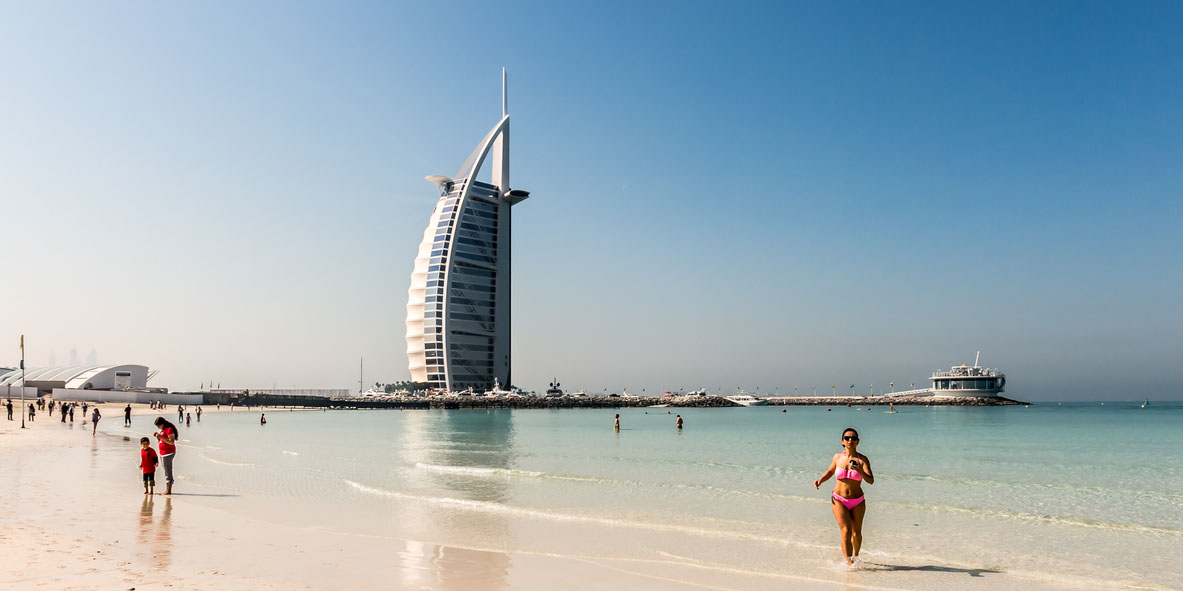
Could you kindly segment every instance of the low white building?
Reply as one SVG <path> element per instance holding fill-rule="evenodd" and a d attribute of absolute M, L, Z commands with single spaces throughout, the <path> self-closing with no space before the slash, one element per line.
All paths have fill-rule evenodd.
<path fill-rule="evenodd" d="M 147 382 L 156 372 L 150 372 L 148 366 L 138 365 L 104 365 L 100 366 L 63 366 L 36 368 L 29 368 L 25 370 L 15 369 L 0 374 L 0 392 L 10 385 L 15 389 L 22 385 L 31 388 L 36 388 L 40 394 L 47 394 L 56 389 L 85 390 L 109 390 L 113 391 L 140 390 L 147 388 Z"/>

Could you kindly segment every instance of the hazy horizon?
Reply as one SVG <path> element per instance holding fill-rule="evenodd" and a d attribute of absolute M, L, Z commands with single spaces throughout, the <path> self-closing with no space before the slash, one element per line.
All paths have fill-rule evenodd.
<path fill-rule="evenodd" d="M 500 116 L 500 67 L 508 68 L 513 184 L 533 194 L 513 211 L 513 383 L 541 391 L 554 376 L 569 390 L 646 393 L 693 388 L 798 393 L 924 386 L 931 372 L 975 359 L 1007 373 L 1007 397 L 1033 401 L 1182 399 L 1171 373 L 1183 352 L 1181 207 L 1183 138 L 1183 5 L 1164 3 L 843 4 L 606 3 L 593 5 L 255 2 L 247 4 L 0 3 L 0 203 L 7 227 L 0 366 L 16 366 L 23 332 L 29 367 L 79 360 L 143 364 L 161 372 L 150 384 L 184 391 L 212 381 L 226 388 L 302 387 L 357 388 L 360 357 L 368 384 L 409 380 L 404 338 L 407 291 L 415 252 L 438 193 L 424 175 L 452 173 Z"/>

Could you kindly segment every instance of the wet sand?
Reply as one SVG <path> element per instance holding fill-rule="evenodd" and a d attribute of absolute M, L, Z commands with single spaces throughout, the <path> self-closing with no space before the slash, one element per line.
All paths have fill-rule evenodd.
<path fill-rule="evenodd" d="M 702 589 L 705 585 L 669 580 L 663 572 L 625 561 L 475 550 L 402 539 L 353 534 L 245 518 L 231 509 L 245 499 L 188 489 L 180 478 L 172 495 L 144 495 L 138 480 L 136 447 L 120 435 L 101 432 L 92 439 L 90 425 L 83 425 L 76 412 L 74 425 L 62 424 L 57 413 L 38 412 L 38 418 L 22 431 L 19 420 L 0 420 L 0 495 L 4 500 L 4 528 L 0 529 L 0 589 L 80 589 L 316 589 L 335 588 L 382 589 L 567 589 L 640 588 L 658 590 Z M 105 420 L 122 426 L 124 404 L 100 405 Z M 717 583 L 706 588 L 736 588 L 733 574 L 706 574 Z M 135 414 L 161 414 L 145 405 L 133 405 Z M 163 470 L 157 470 L 158 491 L 163 489 Z"/>
<path fill-rule="evenodd" d="M 0 420 L 0 487 L 5 525 L 0 532 L 0 589 L 285 589 L 543 589 L 748 590 L 797 589 L 1030 589 L 1094 587 L 1079 580 L 1052 581 L 1017 577 L 998 571 L 944 566 L 928 561 L 893 561 L 870 565 L 869 573 L 810 567 L 809 553 L 787 547 L 777 549 L 761 571 L 655 551 L 669 545 L 622 552 L 647 530 L 509 515 L 503 525 L 530 542 L 531 551 L 463 547 L 471 537 L 467 528 L 487 517 L 480 511 L 462 511 L 421 534 L 430 540 L 406 539 L 375 528 L 350 528 L 359 518 L 380 521 L 334 500 L 317 504 L 255 493 L 248 488 L 235 491 L 189 485 L 185 480 L 186 463 L 199 454 L 182 443 L 178 453 L 176 495 L 143 495 L 137 466 L 139 430 L 122 428 L 124 403 L 99 406 L 105 417 L 96 438 L 77 413 L 73 426 L 43 412 L 23 431 L 19 421 Z M 674 535 L 698 555 L 719 555 L 724 545 L 744 544 L 748 541 L 686 535 Z M 218 421 L 220 413 L 265 412 L 279 419 L 288 409 L 224 407 L 203 412 L 203 421 Z M 135 414 L 176 417 L 175 405 L 163 412 L 133 404 Z M 414 519 L 414 508 L 391 508 L 389 514 Z M 539 550 L 578 546 L 561 554 Z M 575 532 L 584 539 L 573 546 L 567 537 Z M 163 489 L 163 470 L 157 470 L 158 491 Z"/>

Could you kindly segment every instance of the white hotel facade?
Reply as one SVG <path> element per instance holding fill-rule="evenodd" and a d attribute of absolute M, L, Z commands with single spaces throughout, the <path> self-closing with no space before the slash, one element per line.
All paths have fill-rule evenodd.
<path fill-rule="evenodd" d="M 511 384 L 510 321 L 510 253 L 511 207 L 530 196 L 528 192 L 510 189 L 509 143 L 510 129 L 504 73 L 503 69 L 502 117 L 481 141 L 453 178 L 436 175 L 425 177 L 437 186 L 440 195 L 420 244 L 411 277 L 406 322 L 407 353 L 411 378 L 413 382 L 427 382 L 432 388 L 459 391 L 470 387 L 477 391 L 493 387 L 495 378 L 503 388 Z M 492 182 L 481 182 L 476 179 L 488 159 Z"/>

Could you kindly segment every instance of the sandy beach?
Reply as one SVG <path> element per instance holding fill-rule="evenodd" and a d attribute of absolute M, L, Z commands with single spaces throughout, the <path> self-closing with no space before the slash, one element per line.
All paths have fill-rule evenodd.
<path fill-rule="evenodd" d="M 994 589 L 1173 588 L 1178 576 L 1167 561 L 1154 568 L 1152 580 L 1107 566 L 1091 574 L 1077 556 L 1120 543 L 1122 550 L 1158 561 L 1150 551 L 1177 546 L 1178 531 L 999 513 L 991 514 L 891 501 L 892 491 L 908 483 L 887 473 L 873 491 L 866 569 L 848 573 L 840 565 L 825 493 L 808 485 L 814 470 L 759 466 L 795 461 L 782 454 L 774 462 L 728 454 L 704 464 L 705 454 L 758 418 L 768 425 L 794 419 L 788 413 L 705 409 L 689 416 L 686 432 L 667 431 L 665 414 L 626 414 L 622 432 L 602 428 L 557 447 L 586 421 L 599 422 L 597 411 L 311 411 L 210 408 L 190 427 L 181 426 L 175 495 L 143 495 L 138 472 L 138 438 L 151 435 L 152 416 L 175 418 L 175 406 L 164 413 L 133 404 L 133 427 L 123 427 L 123 404 L 105 404 L 97 437 L 76 413 L 73 425 L 43 411 L 22 431 L 19 420 L 0 420 L 0 485 L 6 526 L 0 531 L 0 588 L 9 589 L 524 589 L 770 590 L 775 589 Z M 1076 551 L 1032 553 L 1049 539 L 1070 540 Z M 759 493 L 764 478 L 810 492 Z M 951 489 L 963 503 L 973 491 L 993 494 L 995 485 Z M 708 422 L 730 418 L 741 429 L 704 432 Z M 678 466 L 717 471 L 719 484 L 698 484 L 704 476 Z M 668 463 L 670 471 L 650 481 L 644 475 Z M 691 456 L 663 446 L 699 445 Z M 259 411 L 271 419 L 265 429 L 256 424 Z M 735 441 L 752 455 L 760 444 Z M 633 465 L 632 450 L 652 459 Z M 598 468 L 589 458 L 610 455 Z M 958 543 L 941 546 L 947 531 Z M 800 414 L 800 426 L 815 421 Z M 553 431 L 553 420 L 569 421 Z"/>
<path fill-rule="evenodd" d="M 598 560 L 593 556 L 573 558 L 542 553 L 500 553 L 401 539 L 344 533 L 248 518 L 232 510 L 239 497 L 187 490 L 182 475 L 172 496 L 142 494 L 137 479 L 135 447 L 118 435 L 100 433 L 95 438 L 76 412 L 73 425 L 39 410 L 36 420 L 20 430 L 20 421 L 0 420 L 0 494 L 4 499 L 5 526 L 0 532 L 0 587 L 11 589 L 89 590 L 94 589 L 321 589 L 335 587 L 370 589 L 589 589 L 620 588 L 664 590 L 713 588 L 735 589 L 737 573 L 699 572 L 692 583 L 641 561 Z M 124 404 L 100 405 L 105 425 L 122 425 Z M 259 412 L 225 407 L 204 409 L 205 414 Z M 132 405 L 134 416 L 162 414 L 146 405 Z M 199 498 L 218 500 L 224 511 L 194 501 Z M 285 409 L 262 409 L 272 413 L 290 412 Z M 163 472 L 156 473 L 162 488 Z"/>

